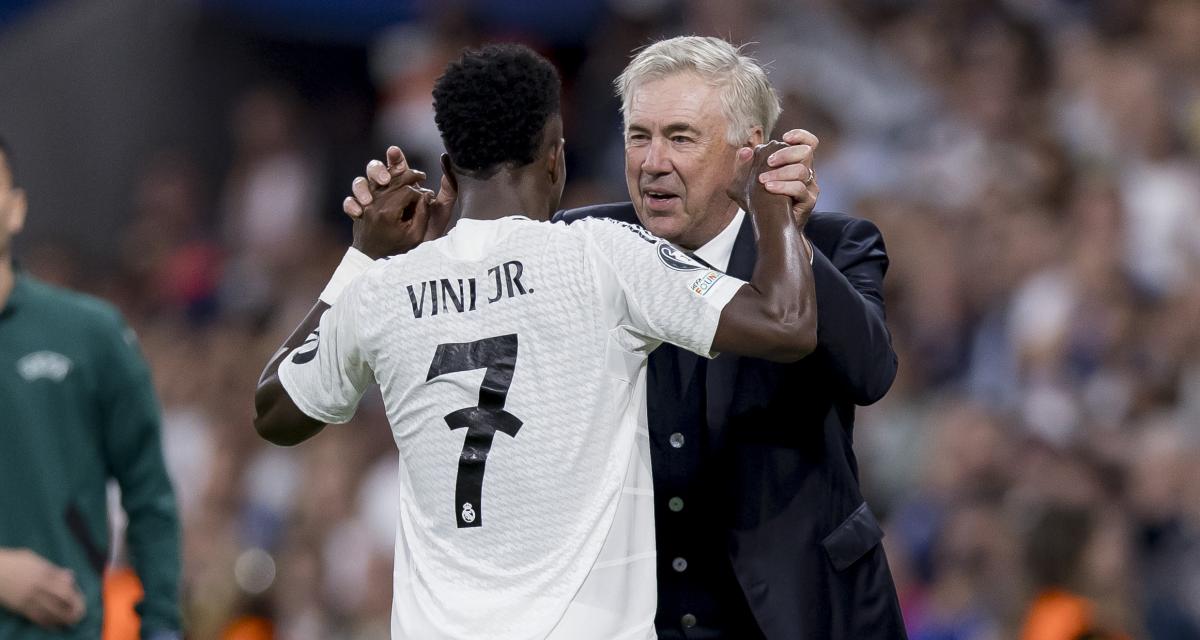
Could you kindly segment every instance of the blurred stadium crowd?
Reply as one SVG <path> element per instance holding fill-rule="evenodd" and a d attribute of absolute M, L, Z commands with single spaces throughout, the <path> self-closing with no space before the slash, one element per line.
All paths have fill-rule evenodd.
<path fill-rule="evenodd" d="M 35 275 L 110 298 L 138 330 L 163 402 L 165 447 L 184 521 L 185 614 L 193 637 L 258 638 L 264 619 L 286 638 L 386 638 L 390 603 L 396 457 L 380 402 L 367 399 L 355 420 L 293 450 L 268 446 L 251 429 L 251 389 L 277 341 L 303 316 L 344 250 L 349 230 L 336 204 L 366 161 L 394 142 L 433 177 L 440 145 L 430 109 L 431 82 L 460 47 L 488 39 L 524 39 L 561 64 L 570 176 L 564 206 L 625 199 L 618 109 L 610 85 L 634 49 L 659 36 L 690 32 L 728 36 L 768 64 L 785 104 L 779 131 L 801 126 L 819 135 L 820 208 L 869 217 L 882 229 L 892 258 L 885 296 L 901 373 L 887 398 L 859 413 L 855 444 L 869 501 L 886 522 L 886 546 L 913 640 L 1047 639 L 1084 617 L 1127 638 L 1200 638 L 1200 277 L 1200 3 L 1193 0 L 804 0 L 590 3 L 565 44 L 487 17 L 499 3 L 438 3 L 416 19 L 378 33 L 368 55 L 374 92 L 366 108 L 312 110 L 308 98 L 283 81 L 247 87 L 205 135 L 228 136 L 231 151 L 217 175 L 193 162 L 188 148 L 164 149 L 137 180 L 116 253 L 99 269 L 52 242 L 17 242 L 17 258 Z"/>

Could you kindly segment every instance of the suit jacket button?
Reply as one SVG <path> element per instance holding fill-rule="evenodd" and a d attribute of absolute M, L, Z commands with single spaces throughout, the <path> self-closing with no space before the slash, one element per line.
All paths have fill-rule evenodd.
<path fill-rule="evenodd" d="M 669 443 L 672 447 L 677 449 L 682 448 L 685 442 L 685 437 L 680 432 L 674 432 L 669 437 Z"/>
<path fill-rule="evenodd" d="M 677 572 L 682 572 L 686 570 L 688 564 L 686 560 L 681 557 L 676 557 L 672 562 L 672 568 Z"/>
<path fill-rule="evenodd" d="M 697 624 L 697 620 L 694 615 L 689 613 L 690 614 L 684 614 L 681 619 L 681 623 L 684 628 L 693 628 Z"/>
<path fill-rule="evenodd" d="M 678 497 L 671 497 L 668 502 L 668 508 L 674 512 L 678 512 L 682 510 L 684 506 L 684 503 L 682 499 Z"/>

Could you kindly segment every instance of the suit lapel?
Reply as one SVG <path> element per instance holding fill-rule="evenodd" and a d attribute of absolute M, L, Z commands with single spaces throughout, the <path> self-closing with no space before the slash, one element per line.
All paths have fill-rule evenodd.
<path fill-rule="evenodd" d="M 719 443 L 729 414 L 740 357 L 732 354 L 723 354 L 708 363 L 706 382 L 706 415 L 710 438 Z M 734 244 L 726 274 L 748 281 L 752 275 L 756 256 L 756 247 L 751 217 L 747 215 L 744 219 Z"/>

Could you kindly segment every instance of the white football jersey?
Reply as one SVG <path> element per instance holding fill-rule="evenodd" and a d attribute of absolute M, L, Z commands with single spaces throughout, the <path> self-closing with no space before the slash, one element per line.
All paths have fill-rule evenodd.
<path fill-rule="evenodd" d="M 279 377 L 292 400 L 309 416 L 327 423 L 347 422 L 370 383 L 379 383 L 399 455 L 400 477 L 392 623 L 393 638 L 584 639 L 653 638 L 656 595 L 652 489 L 645 410 L 646 357 L 660 342 L 671 342 L 708 357 L 721 310 L 744 282 L 700 265 L 672 245 L 635 226 L 603 219 L 554 224 L 511 217 L 495 221 L 461 220 L 447 236 L 376 264 L 352 282 L 320 321 L 318 330 L 280 366 Z"/>

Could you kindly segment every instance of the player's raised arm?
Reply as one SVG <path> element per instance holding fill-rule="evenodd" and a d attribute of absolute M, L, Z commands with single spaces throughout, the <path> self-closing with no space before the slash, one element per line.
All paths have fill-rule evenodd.
<path fill-rule="evenodd" d="M 413 187 L 425 174 L 406 167 L 384 184 L 357 177 L 352 186 L 356 199 L 368 201 L 355 217 L 352 246 L 318 301 L 267 364 L 260 378 L 255 395 L 255 429 L 264 439 L 283 446 L 294 445 L 315 435 L 327 424 L 351 416 L 366 382 L 361 360 L 352 345 L 354 340 L 353 309 L 339 308 L 330 313 L 343 289 L 377 259 L 405 252 L 419 244 L 426 235 L 433 192 Z M 290 359 L 293 365 L 311 365 L 293 376 L 293 389 L 287 389 L 280 376 L 281 364 Z M 293 397 L 293 392 L 305 397 Z"/>
<path fill-rule="evenodd" d="M 615 325 L 646 340 L 647 348 L 665 341 L 706 357 L 723 352 L 783 362 L 797 361 L 816 349 L 816 307 L 810 248 L 800 233 L 808 215 L 806 210 L 797 216 L 788 197 L 769 193 L 757 178 L 770 154 L 784 147 L 780 142 L 760 146 L 753 154 L 748 148 L 740 151 L 730 195 L 752 218 L 758 242 L 758 257 L 750 283 L 726 274 L 699 261 L 671 243 L 654 236 L 641 227 L 604 219 L 583 220 L 574 224 L 589 237 L 589 263 L 595 267 L 595 290 L 600 293 L 603 307 L 614 311 Z"/>
<path fill-rule="evenodd" d="M 739 149 L 737 170 L 728 193 L 752 218 L 757 244 L 757 258 L 750 282 L 739 290 L 723 309 L 712 346 L 713 350 L 784 362 L 799 360 L 813 351 L 817 345 L 817 308 L 811 262 L 811 248 L 803 238 L 802 231 L 808 216 L 806 211 L 800 219 L 793 218 L 792 203 L 788 197 L 769 193 L 758 179 L 759 174 L 769 170 L 767 161 L 770 154 L 787 147 L 779 141 L 757 146 L 752 155 L 749 149 Z"/>

